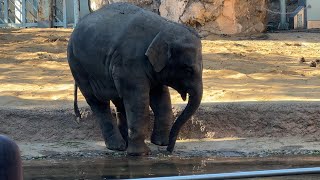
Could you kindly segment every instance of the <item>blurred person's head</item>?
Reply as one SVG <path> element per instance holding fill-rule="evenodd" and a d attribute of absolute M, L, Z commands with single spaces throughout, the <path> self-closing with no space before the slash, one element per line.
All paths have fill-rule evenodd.
<path fill-rule="evenodd" d="M 15 142 L 7 137 L 2 135 L 0 135 L 0 179 L 3 180 L 21 180 L 23 179 L 22 174 L 22 168 L 20 154 L 19 148 Z"/>

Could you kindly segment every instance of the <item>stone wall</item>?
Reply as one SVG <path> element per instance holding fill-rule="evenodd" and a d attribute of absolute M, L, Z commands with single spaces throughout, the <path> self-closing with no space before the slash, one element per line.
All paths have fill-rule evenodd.
<path fill-rule="evenodd" d="M 105 5 L 118 2 L 128 2 L 134 4 L 138 6 L 156 13 L 159 14 L 159 12 L 160 0 L 89 0 L 89 2 L 91 9 L 92 10 L 94 11 L 100 8 Z"/>
<path fill-rule="evenodd" d="M 254 33 L 261 32 L 265 30 L 266 19 L 267 15 L 267 5 L 268 0 L 160 0 L 91 0 L 91 8 L 95 10 L 106 4 L 117 2 L 129 2 L 154 12 L 168 19 L 189 25 L 197 29 L 201 36 L 206 36 L 210 34 L 231 34 Z"/>

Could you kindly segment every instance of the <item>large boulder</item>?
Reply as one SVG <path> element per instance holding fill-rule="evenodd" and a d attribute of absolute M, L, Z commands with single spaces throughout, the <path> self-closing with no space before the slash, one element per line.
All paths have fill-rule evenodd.
<path fill-rule="evenodd" d="M 106 4 L 117 2 L 128 2 L 152 11 L 159 14 L 164 17 L 173 21 L 185 24 L 193 27 L 203 36 L 211 34 L 230 34 L 253 33 L 261 32 L 265 30 L 265 28 L 267 13 L 266 9 L 268 0 L 252 0 L 248 1 L 240 0 L 160 0 L 91 0 L 90 4 L 92 9 L 95 10 Z"/>
<path fill-rule="evenodd" d="M 90 9 L 94 11 L 100 8 L 105 5 L 118 2 L 128 2 L 136 5 L 145 9 L 149 10 L 158 14 L 160 3 L 158 0 L 88 0 L 89 2 Z"/>
<path fill-rule="evenodd" d="M 189 1 L 190 0 L 162 0 L 159 9 L 160 15 L 169 19 L 173 21 L 178 22 L 180 21 L 180 18 L 183 14 Z"/>
<path fill-rule="evenodd" d="M 205 36 L 212 33 L 217 34 L 228 34 L 251 33 L 262 32 L 265 28 L 267 12 L 266 11 L 267 4 L 267 0 L 252 0 L 248 1 L 238 0 L 203 0 L 197 1 L 193 0 L 185 1 L 189 5 L 185 5 L 177 2 L 181 2 L 183 0 L 162 0 L 159 10 L 160 10 L 160 15 L 174 21 L 179 22 L 195 27 L 199 31 L 201 35 Z M 184 12 L 182 13 L 174 13 L 176 12 Z"/>

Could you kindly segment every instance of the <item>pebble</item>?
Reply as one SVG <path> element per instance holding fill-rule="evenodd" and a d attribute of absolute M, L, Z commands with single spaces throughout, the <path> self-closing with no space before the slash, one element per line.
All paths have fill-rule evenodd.
<path fill-rule="evenodd" d="M 300 63 L 305 63 L 306 61 L 304 57 L 301 57 L 299 60 Z"/>
<path fill-rule="evenodd" d="M 310 63 L 310 67 L 316 67 L 317 65 L 318 64 L 314 61 L 311 61 Z"/>

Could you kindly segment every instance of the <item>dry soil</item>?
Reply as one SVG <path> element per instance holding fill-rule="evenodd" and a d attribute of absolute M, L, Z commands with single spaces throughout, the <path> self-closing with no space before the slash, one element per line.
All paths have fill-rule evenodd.
<path fill-rule="evenodd" d="M 276 33 L 242 37 L 211 36 L 202 41 L 203 45 L 203 54 L 204 70 L 203 74 L 204 84 L 204 91 L 203 102 L 266 101 L 301 100 L 306 101 L 320 101 L 320 74 L 319 67 L 310 67 L 311 61 L 320 60 L 320 33 L 301 33 Z M 65 105 L 73 99 L 73 80 L 66 59 L 66 46 L 72 29 L 0 29 L 0 36 L 0 106 L 12 107 L 29 106 Z M 172 90 L 173 103 L 182 103 L 180 96 Z M 302 56 L 307 62 L 299 62 Z"/>
<path fill-rule="evenodd" d="M 271 101 L 320 101 L 320 74 L 319 67 L 309 67 L 312 61 L 320 61 L 320 37 L 319 33 L 296 32 L 298 33 L 276 33 L 234 37 L 230 36 L 210 36 L 203 40 L 203 54 L 204 70 L 203 74 L 204 84 L 204 91 L 203 102 Z M 66 59 L 66 46 L 72 29 L 0 29 L 0 106 L 7 118 L 19 118 L 19 124 L 8 122 L 2 129 L 2 134 L 17 128 L 22 130 L 21 137 L 16 136 L 17 139 L 25 139 L 20 144 L 24 155 L 28 156 L 34 153 L 41 156 L 50 154 L 51 146 L 44 138 L 42 145 L 30 143 L 23 136 L 28 132 L 36 134 L 40 131 L 46 135 L 51 126 L 30 129 L 26 129 L 22 122 L 27 116 L 15 115 L 11 113 L 17 112 L 9 109 L 22 109 L 43 108 L 46 112 L 53 108 L 72 108 L 73 92 L 73 80 Z M 209 149 L 224 152 L 237 152 L 248 151 L 256 152 L 269 149 L 273 150 L 286 148 L 293 151 L 298 149 L 313 150 L 320 148 L 313 143 L 305 144 L 306 139 L 295 141 L 297 137 L 286 137 L 289 139 L 279 139 L 280 145 L 275 144 L 279 140 L 259 139 L 260 144 L 256 144 L 257 139 L 251 140 L 223 141 L 225 148 L 219 149 L 213 149 L 213 145 L 217 145 L 217 142 L 207 146 L 208 142 L 194 145 L 190 144 L 178 143 L 177 150 L 186 147 L 186 151 L 192 153 L 191 147 L 203 147 L 203 151 Z M 172 100 L 174 104 L 184 103 L 176 92 L 171 91 Z M 310 132 L 317 131 L 318 124 L 314 122 Z M 80 106 L 87 106 L 82 97 L 80 97 Z M 313 121 L 315 121 L 317 110 L 312 110 Z M 63 124 L 71 126 L 69 122 L 63 122 Z M 306 62 L 300 62 L 303 56 Z M 316 138 L 309 142 L 318 142 Z M 60 136 L 54 133 L 52 137 Z M 277 131 L 281 133 L 281 126 Z M 225 106 L 229 108 L 238 106 Z M 246 150 L 240 149 L 246 146 Z M 43 149 L 38 147 L 49 147 Z M 91 150 L 97 147 L 92 146 Z M 272 118 L 272 114 L 267 117 Z M 275 117 L 273 122 L 277 122 Z M 28 119 L 31 123 L 33 119 Z M 62 150 L 65 145 L 61 145 Z M 238 126 L 234 123 L 233 127 Z"/>

